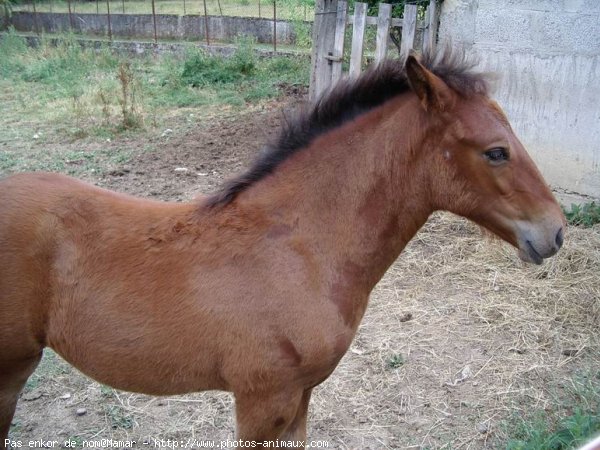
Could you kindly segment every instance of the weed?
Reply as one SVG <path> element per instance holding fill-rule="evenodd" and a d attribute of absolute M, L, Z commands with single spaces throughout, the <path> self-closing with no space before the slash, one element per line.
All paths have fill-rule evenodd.
<path fill-rule="evenodd" d="M 394 354 L 388 359 L 387 364 L 388 368 L 392 369 L 396 369 L 404 365 L 405 361 L 405 360 L 402 354 Z"/>
<path fill-rule="evenodd" d="M 570 210 L 563 207 L 563 211 L 569 224 L 577 226 L 590 227 L 600 223 L 600 205 L 593 202 L 586 203 L 582 205 L 572 204 Z"/>
<path fill-rule="evenodd" d="M 194 87 L 204 86 L 217 83 L 221 84 L 238 82 L 242 80 L 248 79 L 254 74 L 256 67 L 256 57 L 251 49 L 245 45 L 239 47 L 231 58 L 225 58 L 208 55 L 200 50 L 190 53 L 185 61 L 181 77 L 183 82 Z"/>
<path fill-rule="evenodd" d="M 74 94 L 72 97 L 73 104 L 73 108 L 75 119 L 75 123 L 76 129 L 73 135 L 78 138 L 84 138 L 87 134 L 84 129 L 84 120 L 87 112 L 80 95 Z"/>
<path fill-rule="evenodd" d="M 257 58 L 254 52 L 255 39 L 247 37 L 242 37 L 236 40 L 237 48 L 230 60 L 230 65 L 229 63 L 230 70 L 238 72 L 244 76 L 251 76 L 257 67 Z"/>
<path fill-rule="evenodd" d="M 98 99 L 99 99 L 102 106 L 102 109 L 103 121 L 105 125 L 108 125 L 110 120 L 110 105 L 109 96 L 108 92 L 105 91 L 101 89 L 98 93 Z"/>
<path fill-rule="evenodd" d="M 107 398 L 112 398 L 114 395 L 114 389 L 108 386 L 104 385 L 100 385 L 100 393 L 102 397 Z"/>
<path fill-rule="evenodd" d="M 129 429 L 133 428 L 134 422 L 133 417 L 125 412 L 121 407 L 114 405 L 109 405 L 105 407 L 105 414 L 110 424 L 112 429 Z"/>
<path fill-rule="evenodd" d="M 140 128 L 143 122 L 142 116 L 138 108 L 138 104 L 136 96 L 138 89 L 137 83 L 131 65 L 127 62 L 122 62 L 119 66 L 117 74 L 117 77 L 120 83 L 122 97 L 120 100 L 122 116 L 122 128 L 125 129 Z"/>

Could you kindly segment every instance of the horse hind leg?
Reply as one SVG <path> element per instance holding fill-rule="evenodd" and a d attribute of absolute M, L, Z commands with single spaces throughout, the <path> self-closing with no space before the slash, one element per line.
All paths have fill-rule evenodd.
<path fill-rule="evenodd" d="M 5 444 L 16 407 L 19 395 L 29 377 L 34 371 L 41 358 L 42 352 L 31 358 L 16 360 L 8 360 L 0 361 L 0 449 L 5 449 Z"/>

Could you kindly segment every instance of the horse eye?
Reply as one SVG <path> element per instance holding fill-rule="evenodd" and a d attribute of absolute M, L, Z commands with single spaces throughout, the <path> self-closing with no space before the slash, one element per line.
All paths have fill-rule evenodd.
<path fill-rule="evenodd" d="M 508 152 L 505 148 L 495 148 L 484 152 L 485 158 L 492 164 L 499 164 L 508 161 L 509 157 Z"/>

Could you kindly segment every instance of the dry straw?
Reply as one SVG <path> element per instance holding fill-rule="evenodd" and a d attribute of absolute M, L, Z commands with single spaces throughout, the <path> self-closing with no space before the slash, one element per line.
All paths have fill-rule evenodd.
<path fill-rule="evenodd" d="M 518 259 L 515 249 L 499 241 L 483 238 L 477 226 L 448 214 L 436 214 L 413 240 L 375 290 L 359 333 L 350 351 L 330 380 L 317 393 L 312 424 L 317 428 L 330 424 L 323 432 L 335 440 L 338 435 L 341 448 L 355 448 L 349 441 L 362 448 L 483 448 L 491 440 L 502 441 L 506 436 L 501 424 L 515 414 L 523 414 L 533 409 L 553 409 L 566 390 L 576 390 L 579 378 L 600 365 L 600 342 L 597 331 L 600 324 L 600 225 L 590 229 L 569 228 L 562 252 L 542 266 L 526 265 Z M 405 362 L 393 370 L 388 363 L 396 355 L 402 355 L 395 360 Z"/>

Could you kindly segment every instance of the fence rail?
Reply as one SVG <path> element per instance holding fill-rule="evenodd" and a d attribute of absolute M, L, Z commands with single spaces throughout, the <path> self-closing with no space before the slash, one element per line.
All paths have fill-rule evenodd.
<path fill-rule="evenodd" d="M 376 44 L 373 62 L 378 63 L 388 56 L 390 31 L 394 27 L 401 28 L 400 50 L 400 58 L 405 59 L 411 49 L 415 48 L 417 30 L 423 30 L 422 46 L 424 50 L 433 50 L 436 42 L 438 17 L 436 0 L 431 0 L 427 8 L 424 21 L 418 21 L 417 15 L 418 11 L 416 4 L 405 4 L 403 18 L 392 18 L 392 4 L 379 3 L 379 12 L 377 17 L 367 15 L 367 3 L 355 2 L 353 14 L 348 14 L 348 3 L 344 0 L 322 0 L 317 3 L 313 28 L 312 72 L 310 82 L 309 99 L 314 100 L 331 86 L 336 84 L 343 77 L 343 70 L 346 30 L 348 25 L 352 25 L 352 34 L 348 74 L 352 77 L 359 76 L 364 63 L 365 33 L 367 26 L 376 26 Z"/>

